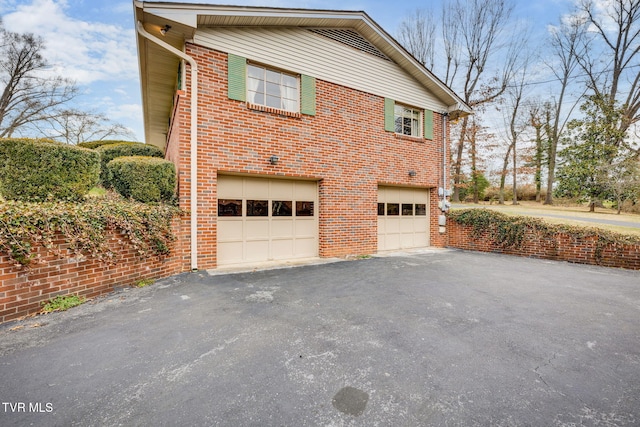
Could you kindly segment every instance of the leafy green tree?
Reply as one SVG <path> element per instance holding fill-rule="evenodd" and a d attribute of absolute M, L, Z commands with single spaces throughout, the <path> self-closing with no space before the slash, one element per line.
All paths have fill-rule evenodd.
<path fill-rule="evenodd" d="M 619 142 L 626 138 L 626 132 L 620 129 L 620 123 L 623 118 L 623 110 L 610 101 L 597 96 L 590 96 L 581 108 L 585 118 L 570 122 L 568 128 L 568 134 L 563 141 L 564 149 L 560 151 L 561 166 L 558 171 L 558 185 L 556 189 L 556 196 L 577 198 L 590 201 L 590 211 L 594 212 L 597 201 L 612 197 L 609 182 L 610 177 L 608 172 L 616 161 L 630 157 L 631 153 L 625 150 Z"/>

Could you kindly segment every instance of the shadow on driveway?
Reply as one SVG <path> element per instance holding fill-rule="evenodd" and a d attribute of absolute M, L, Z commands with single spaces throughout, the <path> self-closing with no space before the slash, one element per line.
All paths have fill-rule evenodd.
<path fill-rule="evenodd" d="M 142 289 L 127 289 L 72 310 L 0 326 L 1 425 L 67 425 L 376 426 L 471 426 L 638 425 L 640 421 L 640 273 L 636 272 L 488 254 L 446 250 L 286 269 L 211 276 L 204 272 L 176 276 Z"/>

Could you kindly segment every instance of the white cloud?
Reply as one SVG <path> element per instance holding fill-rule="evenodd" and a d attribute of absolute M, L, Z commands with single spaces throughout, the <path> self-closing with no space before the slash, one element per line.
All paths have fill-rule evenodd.
<path fill-rule="evenodd" d="M 45 40 L 45 57 L 52 67 L 50 71 L 74 80 L 80 85 L 85 85 L 100 81 L 113 81 L 121 79 L 137 79 L 137 64 L 133 29 L 97 22 L 81 21 L 70 16 L 68 2 L 64 0 L 33 0 L 30 4 L 19 4 L 14 10 L 3 17 L 6 28 L 11 31 L 22 32 L 31 32 L 40 36 Z"/>

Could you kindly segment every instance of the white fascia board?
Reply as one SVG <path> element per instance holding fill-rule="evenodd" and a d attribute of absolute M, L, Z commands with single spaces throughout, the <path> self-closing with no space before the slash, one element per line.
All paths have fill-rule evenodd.
<path fill-rule="evenodd" d="M 144 12 L 188 26 L 193 28 L 197 28 L 197 14 L 189 11 L 181 10 L 177 9 L 157 8 L 149 8 L 145 7 Z"/>

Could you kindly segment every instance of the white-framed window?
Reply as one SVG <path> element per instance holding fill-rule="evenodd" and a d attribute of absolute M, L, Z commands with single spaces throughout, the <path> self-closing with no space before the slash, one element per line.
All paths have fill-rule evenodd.
<path fill-rule="evenodd" d="M 251 64 L 247 64 L 247 102 L 254 104 L 273 108 L 291 112 L 299 112 L 299 80 L 298 76 L 267 68 L 259 65 Z"/>
<path fill-rule="evenodd" d="M 419 137 L 422 135 L 421 122 L 422 124 L 421 115 L 421 110 L 397 104 L 395 104 L 394 111 L 395 133 L 410 136 Z"/>

